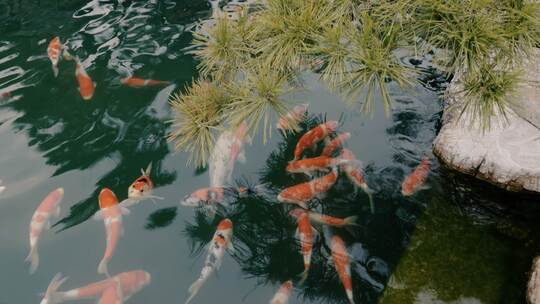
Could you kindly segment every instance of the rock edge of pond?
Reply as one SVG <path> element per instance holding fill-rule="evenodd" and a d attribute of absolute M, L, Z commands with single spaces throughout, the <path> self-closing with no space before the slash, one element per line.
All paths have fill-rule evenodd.
<path fill-rule="evenodd" d="M 465 98 L 460 77 L 456 74 L 445 92 L 444 100 L 445 104 L 443 118 L 443 125 L 433 144 L 433 151 L 443 164 L 452 169 L 475 177 L 484 180 L 509 191 L 540 193 L 540 49 L 537 49 L 534 55 L 525 68 L 524 75 L 525 81 L 516 92 L 512 107 L 507 112 L 506 119 L 499 113 L 492 118 L 490 130 L 482 131 L 477 122 L 473 124 L 468 123 L 472 114 L 470 110 L 464 111 L 462 119 L 458 118 L 465 104 Z"/>

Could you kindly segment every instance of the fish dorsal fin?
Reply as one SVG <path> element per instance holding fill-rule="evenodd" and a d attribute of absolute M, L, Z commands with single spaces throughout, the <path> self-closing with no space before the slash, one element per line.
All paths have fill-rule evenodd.
<path fill-rule="evenodd" d="M 95 220 L 103 220 L 104 217 L 102 216 L 104 215 L 103 210 L 99 210 L 91 217 Z"/>
<path fill-rule="evenodd" d="M 228 243 L 228 247 L 227 245 L 229 251 L 231 252 L 229 253 L 233 253 L 235 252 L 235 248 L 231 239 Z"/>
<path fill-rule="evenodd" d="M 152 162 L 150 162 L 146 169 L 147 170 L 142 171 L 143 175 L 150 176 L 152 169 Z"/>

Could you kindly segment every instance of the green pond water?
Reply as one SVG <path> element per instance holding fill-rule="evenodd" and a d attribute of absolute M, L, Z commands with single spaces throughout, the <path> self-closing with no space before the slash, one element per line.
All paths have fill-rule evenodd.
<path fill-rule="evenodd" d="M 170 131 L 168 97 L 197 77 L 196 60 L 184 52 L 192 37 L 187 29 L 196 21 L 211 15 L 207 1 L 52 1 L 0 0 L 0 93 L 10 92 L 11 97 L 0 102 L 0 179 L 7 188 L 0 196 L 0 304 L 38 303 L 51 278 L 59 271 L 70 277 L 61 290 L 78 287 L 104 278 L 95 272 L 106 245 L 103 223 L 90 218 L 98 208 L 97 196 L 102 187 L 109 187 L 123 200 L 131 183 L 140 175 L 140 169 L 153 162 L 152 177 L 156 185 L 155 194 L 165 198 L 154 205 L 150 200 L 133 207 L 124 220 L 124 235 L 108 268 L 112 274 L 140 268 L 151 273 L 153 282 L 127 303 L 184 303 L 189 285 L 198 277 L 204 261 L 206 246 L 222 216 L 210 221 L 195 209 L 179 206 L 180 198 L 209 184 L 208 172 L 186 165 L 188 155 L 176 152 L 164 137 Z M 427 60 L 403 57 L 403 61 L 426 72 L 422 85 L 407 93 L 389 84 L 395 103 L 389 118 L 380 109 L 367 116 L 349 107 L 317 81 L 317 75 L 304 74 L 304 87 L 290 98 L 309 103 L 309 119 L 303 124 L 304 131 L 323 119 L 340 119 L 340 130 L 353 133 L 348 145 L 363 162 L 369 185 L 375 190 L 375 214 L 370 213 L 367 197 L 342 176 L 326 197 L 317 202 L 317 210 L 335 216 L 359 216 L 359 228 L 333 231 L 345 239 L 352 258 L 354 294 L 357 303 L 523 303 L 528 269 L 533 255 L 539 252 L 538 209 L 531 204 L 535 197 L 517 197 L 442 170 L 435 160 L 428 183 L 431 188 L 407 199 L 400 195 L 400 183 L 425 154 L 431 156 L 431 143 L 440 125 L 444 80 L 432 71 Z M 242 199 L 224 213 L 235 223 L 234 254 L 226 254 L 222 267 L 203 287 L 193 303 L 267 303 L 283 281 L 296 277 L 304 268 L 294 236 L 295 224 L 287 215 L 287 209 L 272 197 Z M 286 174 L 284 167 L 291 158 L 297 135 L 285 139 L 276 132 L 265 146 L 257 136 L 246 148 L 247 164 L 237 164 L 233 177 L 241 183 L 266 184 L 275 192 L 307 179 Z M 347 303 L 344 291 L 329 258 L 329 246 L 321 237 L 314 249 L 312 269 L 305 284 L 296 286 L 290 303 Z M 40 241 L 41 265 L 32 277 L 24 260 L 28 252 L 28 226 L 35 208 L 48 193 L 59 186 L 65 189 L 62 213 L 52 230 L 43 234 Z M 97 86 L 93 100 L 84 102 L 78 93 L 74 61 L 61 61 L 59 77 L 55 78 L 45 51 L 51 37 L 58 36 L 82 62 Z M 121 86 L 118 79 L 130 73 L 143 78 L 169 80 L 174 84 L 163 88 L 135 89 Z"/>

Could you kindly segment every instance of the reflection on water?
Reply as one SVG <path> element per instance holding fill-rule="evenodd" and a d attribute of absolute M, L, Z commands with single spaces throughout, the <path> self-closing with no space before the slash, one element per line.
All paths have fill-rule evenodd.
<path fill-rule="evenodd" d="M 6 268 L 0 279 L 13 294 L 0 294 L 0 303 L 36 303 L 35 291 L 44 290 L 54 273 L 61 271 L 73 277 L 66 285 L 79 286 L 104 279 L 95 275 L 96 262 L 103 252 L 103 224 L 87 220 L 98 210 L 97 197 L 103 187 L 111 188 L 121 201 L 126 198 L 129 186 L 149 163 L 153 164 L 151 175 L 156 194 L 166 199 L 137 205 L 124 220 L 126 234 L 119 242 L 116 255 L 110 266 L 113 275 L 139 265 L 152 274 L 153 283 L 128 303 L 177 303 L 187 298 L 187 289 L 200 270 L 205 250 L 222 218 L 230 218 L 234 224 L 232 260 L 226 256 L 222 272 L 193 300 L 198 303 L 224 301 L 225 294 L 231 303 L 266 303 L 285 280 L 294 280 L 293 303 L 346 303 L 346 295 L 330 259 L 331 253 L 328 233 L 322 230 L 314 245 L 311 270 L 304 285 L 297 284 L 304 265 L 295 235 L 296 223 L 288 214 L 288 208 L 274 198 L 285 187 L 307 181 L 303 174 L 288 174 L 285 170 L 300 135 L 326 119 L 340 119 L 339 130 L 353 133 L 347 145 L 363 163 L 368 185 L 374 189 L 375 213 L 371 213 L 367 196 L 342 175 L 325 197 L 314 202 L 315 211 L 339 217 L 357 215 L 359 227 L 332 230 L 343 238 L 351 255 L 352 279 L 357 303 L 408 303 L 416 298 L 423 302 L 479 298 L 484 304 L 523 296 L 525 273 L 531 256 L 540 246 L 538 229 L 516 225 L 514 219 L 504 216 L 516 209 L 493 203 L 501 199 L 523 208 L 517 199 L 486 190 L 468 180 L 449 175 L 434 164 L 428 184 L 432 188 L 405 199 L 400 192 L 401 181 L 426 156 L 431 156 L 431 143 L 439 127 L 441 107 L 437 95 L 445 87 L 444 77 L 433 72 L 428 58 L 403 57 L 403 61 L 424 72 L 421 85 L 408 93 L 388 84 L 396 103 L 389 119 L 379 112 L 368 118 L 352 111 L 316 82 L 316 75 L 303 75 L 306 91 L 292 97 L 309 102 L 309 117 L 301 125 L 301 132 L 273 138 L 266 147 L 256 139 L 246 150 L 248 163 L 235 165 L 234 186 L 264 186 L 265 191 L 235 200 L 219 210 L 213 219 L 200 210 L 178 206 L 179 199 L 209 184 L 208 169 L 185 167 L 186 156 L 175 154 L 164 139 L 169 129 L 168 96 L 196 77 L 195 60 L 184 52 L 192 36 L 185 31 L 197 20 L 212 15 L 207 1 L 116 1 L 12 0 L 0 2 L 0 97 L 0 192 L 0 236 Z M 22 261 L 27 253 L 28 222 L 40 199 L 57 186 L 67 189 L 64 204 L 70 209 L 55 226 L 56 233 L 45 234 L 40 249 L 47 260 L 31 279 Z M 45 50 L 52 36 L 59 36 L 73 55 L 78 56 L 98 87 L 91 102 L 82 101 L 77 90 L 74 61 L 60 61 L 58 79 L 53 76 Z M 121 85 L 120 79 L 129 76 L 172 81 L 170 86 L 135 89 Z M 467 260 L 476 243 L 487 244 L 474 260 Z M 539 210 L 514 215 L 518 218 L 534 219 Z M 404 287 L 411 292 L 403 297 L 387 291 Z M 507 297 L 493 291 L 510 290 Z M 481 285 L 487 275 L 492 284 Z M 453 254 L 458 257 L 449 263 L 447 257 Z M 479 274 L 465 281 L 471 271 Z M 426 260 L 437 268 L 425 268 Z M 452 292 L 441 292 L 450 285 Z"/>

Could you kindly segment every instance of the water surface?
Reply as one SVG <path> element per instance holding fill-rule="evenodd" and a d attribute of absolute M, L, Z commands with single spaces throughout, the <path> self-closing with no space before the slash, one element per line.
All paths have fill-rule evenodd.
<path fill-rule="evenodd" d="M 151 201 L 135 206 L 124 220 L 125 234 L 109 267 L 112 273 L 142 268 L 152 274 L 152 283 L 128 303 L 180 303 L 188 297 L 187 288 L 198 276 L 204 260 L 204 249 L 221 217 L 211 222 L 195 210 L 177 205 L 183 196 L 208 184 L 208 173 L 186 165 L 187 155 L 175 151 L 163 138 L 170 131 L 168 97 L 197 77 L 195 60 L 181 50 L 188 46 L 192 36 L 185 29 L 210 14 L 206 1 L 74 1 L 9 1 L 0 3 L 0 90 L 13 96 L 0 104 L 0 176 L 8 190 L 0 195 L 1 303 L 37 303 L 54 273 L 61 272 L 70 277 L 64 288 L 74 288 L 103 278 L 95 272 L 105 246 L 103 223 L 90 219 L 97 208 L 97 196 L 102 187 L 109 187 L 122 199 L 127 196 L 127 187 L 151 161 L 156 195 L 166 198 L 154 205 Z M 528 262 L 538 247 L 536 230 L 515 224 L 516 218 L 507 219 L 500 206 L 501 193 L 484 187 L 442 171 L 435 161 L 429 183 L 431 188 L 411 198 L 402 198 L 399 187 L 403 177 L 413 169 L 424 155 L 431 156 L 431 143 L 436 134 L 442 107 L 439 97 L 445 82 L 429 68 L 428 61 L 403 57 L 403 61 L 429 73 L 411 93 L 389 84 L 396 104 L 389 118 L 379 109 L 369 116 L 350 108 L 317 81 L 317 75 L 304 74 L 305 88 L 290 98 L 309 102 L 309 118 L 304 125 L 305 130 L 324 119 L 340 119 L 340 130 L 353 133 L 348 146 L 363 161 L 369 185 L 375 189 L 376 214 L 370 214 L 367 197 L 342 177 L 317 207 L 319 211 L 337 216 L 359 216 L 359 229 L 335 231 L 346 240 L 353 259 L 355 298 L 358 303 L 522 303 Z M 227 254 L 221 270 L 207 282 L 193 303 L 267 303 L 282 281 L 294 278 L 304 268 L 294 238 L 295 225 L 275 199 L 246 198 L 225 214 L 235 222 L 235 254 Z M 296 137 L 284 138 L 276 133 L 265 146 L 258 137 L 247 148 L 247 163 L 237 165 L 234 176 L 239 182 L 254 184 L 266 183 L 275 192 L 306 179 L 286 174 L 283 167 L 291 159 Z M 346 303 L 345 294 L 329 260 L 328 246 L 322 237 L 315 247 L 312 270 L 306 284 L 295 289 L 292 303 Z M 58 186 L 66 189 L 61 221 L 48 233 L 43 234 L 40 245 L 41 264 L 36 274 L 29 277 L 27 264 L 22 263 L 28 252 L 28 225 L 33 212 L 43 197 Z M 75 62 L 61 61 L 59 78 L 54 78 L 46 52 L 47 42 L 58 35 L 81 61 L 97 85 L 95 96 L 89 103 L 80 98 L 74 74 Z M 119 79 L 128 74 L 174 82 L 166 88 L 135 89 L 120 86 Z"/>

